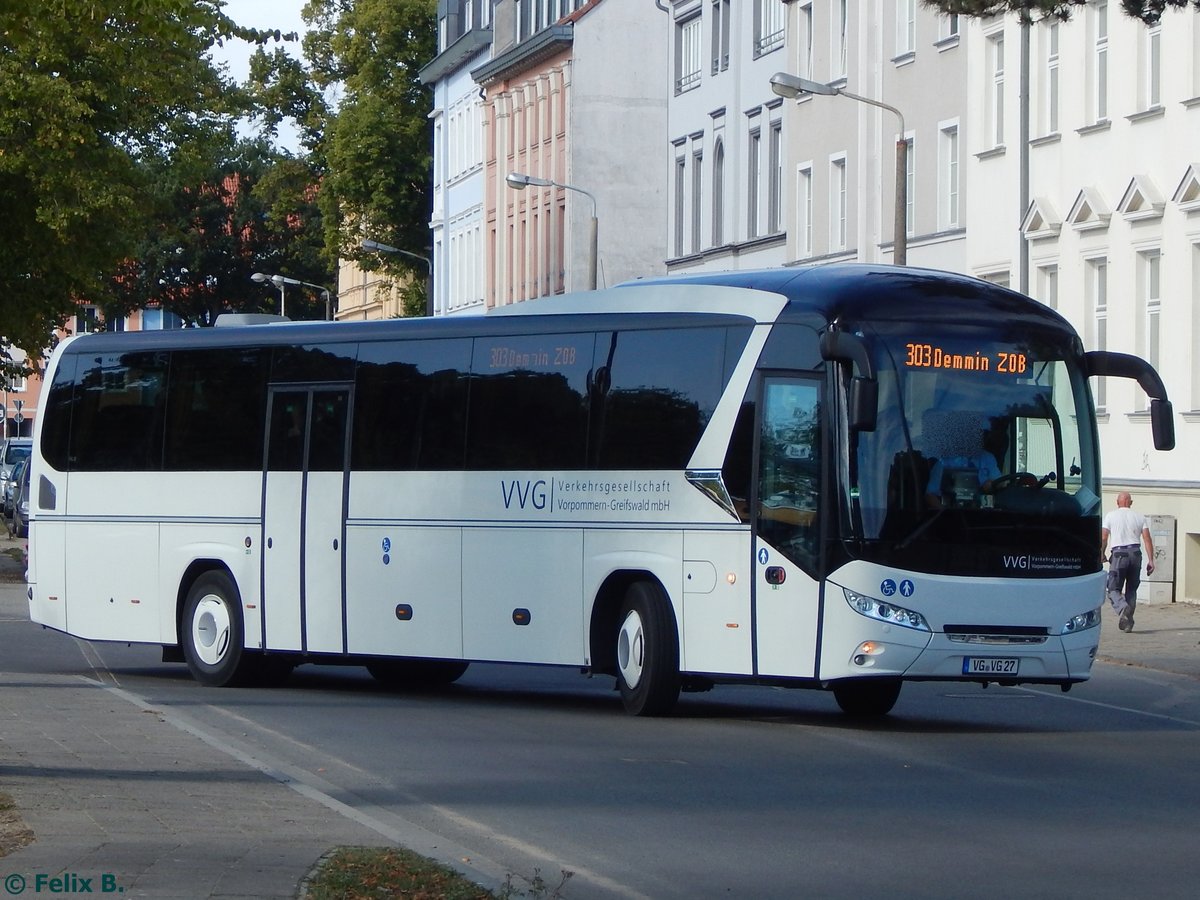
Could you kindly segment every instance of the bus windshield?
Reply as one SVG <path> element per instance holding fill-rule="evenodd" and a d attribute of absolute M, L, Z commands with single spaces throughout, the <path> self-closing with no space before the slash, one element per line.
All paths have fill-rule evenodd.
<path fill-rule="evenodd" d="M 1064 577 L 1097 570 L 1098 560 L 1093 531 L 1100 508 L 1099 469 L 1089 393 L 1071 340 L 1054 333 L 1042 339 L 1026 334 L 1012 341 L 994 330 L 973 327 L 939 328 L 934 338 L 904 323 L 882 323 L 867 339 L 875 360 L 879 389 L 878 419 L 875 431 L 853 433 L 847 461 L 844 533 L 861 547 L 856 555 L 924 571 Z"/>

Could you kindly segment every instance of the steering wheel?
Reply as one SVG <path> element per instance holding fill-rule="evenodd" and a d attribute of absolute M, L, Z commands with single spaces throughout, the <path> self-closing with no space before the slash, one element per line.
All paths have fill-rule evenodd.
<path fill-rule="evenodd" d="M 1015 472 L 1001 475 L 992 482 L 992 492 L 997 493 L 1015 485 L 1023 488 L 1036 489 L 1041 487 L 1045 482 L 1040 480 L 1030 472 Z"/>

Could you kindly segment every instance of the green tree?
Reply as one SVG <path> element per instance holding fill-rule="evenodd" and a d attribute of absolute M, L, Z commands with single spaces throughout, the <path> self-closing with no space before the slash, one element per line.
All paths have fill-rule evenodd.
<path fill-rule="evenodd" d="M 235 36 L 258 42 L 276 37 L 236 26 L 222 11 L 223 0 L 0 0 L 0 209 L 0 345 L 20 345 L 36 356 L 50 341 L 53 330 L 70 317 L 81 298 L 106 308 L 123 303 L 114 277 L 150 232 L 157 194 L 149 181 L 176 149 L 202 138 L 220 122 L 240 114 L 238 96 L 206 55 L 215 42 Z"/>
<path fill-rule="evenodd" d="M 924 4 L 945 13 L 952 13 L 973 17 L 986 17 L 1011 12 L 1033 19 L 1053 16 L 1063 20 L 1069 19 L 1075 7 L 1086 4 L 1089 0 L 923 0 Z M 1149 24 L 1157 23 L 1168 8 L 1183 9 L 1190 5 L 1200 8 L 1200 0 L 1121 0 L 1121 7 L 1127 15 Z"/>
<path fill-rule="evenodd" d="M 318 151 L 326 168 L 319 193 L 328 251 L 342 258 L 363 259 L 359 244 L 364 236 L 427 257 L 432 165 L 431 92 L 419 81 L 419 71 L 436 53 L 436 0 L 310 0 L 305 9 L 305 19 L 313 27 L 303 42 L 317 93 L 336 87 L 342 95 L 337 110 L 329 116 Z M 406 310 L 417 313 L 425 308 L 423 264 L 396 254 L 375 259 L 372 267 L 411 276 L 405 295 Z"/>
<path fill-rule="evenodd" d="M 330 284 L 331 268 L 324 254 L 322 221 L 316 205 L 316 187 L 307 161 L 279 153 L 265 139 L 238 140 L 231 125 L 211 131 L 151 167 L 155 204 L 154 224 L 114 279 L 114 302 L 104 309 L 107 319 L 155 303 L 193 325 L 211 324 L 222 311 L 271 312 L 278 310 L 278 293 L 271 285 L 254 284 L 250 276 L 258 270 L 316 284 Z M 293 287 L 288 292 L 288 317 L 295 319 L 325 317 L 325 303 L 313 290 Z"/>

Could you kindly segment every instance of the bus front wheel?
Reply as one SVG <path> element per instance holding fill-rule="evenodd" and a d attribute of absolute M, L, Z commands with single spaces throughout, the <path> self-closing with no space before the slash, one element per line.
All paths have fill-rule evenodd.
<path fill-rule="evenodd" d="M 833 686 L 834 697 L 839 707 L 848 715 L 866 717 L 873 717 L 886 715 L 892 710 L 900 693 L 902 682 L 898 679 L 863 679 L 838 683 Z"/>
<path fill-rule="evenodd" d="M 652 585 L 644 581 L 632 584 L 627 590 L 620 613 L 617 637 L 617 679 L 624 707 L 631 715 L 654 716 L 668 714 L 677 701 L 681 687 L 678 642 L 673 619 L 666 598 Z"/>
<path fill-rule="evenodd" d="M 225 686 L 234 684 L 249 674 L 250 660 L 243 647 L 243 631 L 239 595 L 230 577 L 222 571 L 210 571 L 200 576 L 190 588 L 184 610 L 181 637 L 185 659 L 193 677 L 201 683 L 210 686 Z"/>

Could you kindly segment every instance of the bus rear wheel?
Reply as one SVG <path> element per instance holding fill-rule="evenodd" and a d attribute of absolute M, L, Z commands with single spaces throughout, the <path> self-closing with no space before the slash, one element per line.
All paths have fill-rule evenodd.
<path fill-rule="evenodd" d="M 834 685 L 833 690 L 835 699 L 842 711 L 849 715 L 864 717 L 876 717 L 888 714 L 896 703 L 903 683 L 898 679 L 864 679 L 842 682 Z"/>
<path fill-rule="evenodd" d="M 639 716 L 656 716 L 668 714 L 676 703 L 681 688 L 678 641 L 673 618 L 663 593 L 650 583 L 642 581 L 633 583 L 627 590 L 619 617 L 616 645 L 618 685 L 626 712 Z"/>
<path fill-rule="evenodd" d="M 426 688 L 443 686 L 453 683 L 465 673 L 469 664 L 462 661 L 448 660 L 392 659 L 378 659 L 365 664 L 368 672 L 379 682 L 389 687 L 398 688 Z"/>
<path fill-rule="evenodd" d="M 251 674 L 252 661 L 244 649 L 240 597 L 230 577 L 222 571 L 209 571 L 199 577 L 190 588 L 184 608 L 181 641 L 186 662 L 193 677 L 201 683 L 210 686 L 234 685 Z"/>

